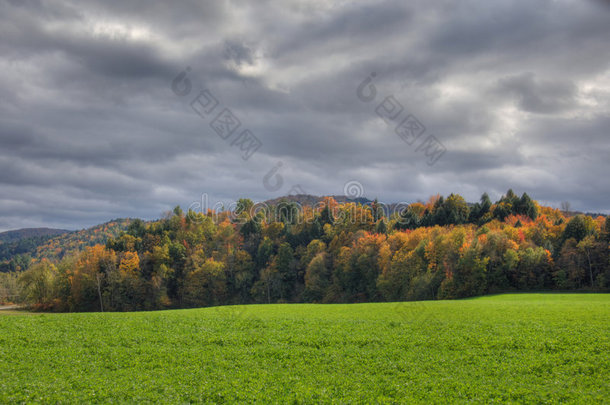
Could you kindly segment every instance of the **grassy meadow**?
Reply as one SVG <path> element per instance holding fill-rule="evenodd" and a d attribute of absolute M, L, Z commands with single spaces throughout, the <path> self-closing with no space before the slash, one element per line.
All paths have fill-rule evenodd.
<path fill-rule="evenodd" d="M 17 311 L 0 312 L 0 402 L 195 402 L 360 403 L 447 402 L 608 403 L 610 396 L 610 294 L 508 294 L 463 300 L 398 303 L 344 304 L 293 304 L 230 306 L 185 310 L 125 313 L 28 314 Z"/>

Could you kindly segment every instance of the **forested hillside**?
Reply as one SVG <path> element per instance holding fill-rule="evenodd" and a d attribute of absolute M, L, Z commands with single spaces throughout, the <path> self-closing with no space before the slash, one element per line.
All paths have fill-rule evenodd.
<path fill-rule="evenodd" d="M 71 254 L 82 250 L 86 247 L 105 243 L 110 237 L 116 237 L 127 228 L 130 219 L 116 219 L 106 223 L 78 231 L 72 231 L 44 228 L 31 228 L 0 233 L 0 272 L 22 271 L 28 268 L 33 259 L 40 259 L 44 258 L 54 261 L 61 259 L 64 255 Z"/>
<path fill-rule="evenodd" d="M 287 201 L 265 207 L 257 206 L 247 199 L 239 200 L 236 212 L 184 212 L 178 207 L 163 219 L 148 223 L 133 219 L 126 231 L 108 240 L 107 244 L 88 247 L 82 252 L 61 257 L 59 245 L 51 244 L 37 253 L 42 257 L 19 278 L 24 294 L 37 308 L 61 311 L 136 310 L 260 302 L 359 302 L 459 298 L 501 291 L 556 290 L 608 290 L 610 283 L 609 245 L 610 239 L 610 221 L 606 217 L 567 216 L 558 210 L 541 206 L 526 194 L 519 197 L 510 190 L 494 204 L 485 193 L 479 202 L 470 207 L 460 195 L 435 196 L 425 203 L 414 203 L 391 215 L 376 200 L 369 205 L 339 203 L 330 197 L 312 208 Z"/>
<path fill-rule="evenodd" d="M 117 237 L 122 232 L 126 230 L 132 219 L 116 219 L 90 228 L 72 232 L 50 240 L 46 243 L 38 246 L 35 253 L 35 257 L 53 260 L 61 259 L 65 255 L 80 251 L 87 247 L 105 243 L 110 238 Z"/>

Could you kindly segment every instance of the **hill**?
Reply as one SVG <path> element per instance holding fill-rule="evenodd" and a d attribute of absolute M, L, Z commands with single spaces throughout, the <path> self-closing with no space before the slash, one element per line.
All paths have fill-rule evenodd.
<path fill-rule="evenodd" d="M 290 202 L 294 202 L 304 207 L 307 206 L 313 207 L 322 203 L 326 198 L 331 197 L 339 204 L 352 203 L 360 204 L 366 206 L 370 206 L 375 201 L 365 197 L 351 198 L 344 195 L 318 196 L 307 194 L 291 194 L 264 201 L 263 204 L 270 206 L 278 205 L 281 201 Z M 386 215 L 397 212 L 404 208 L 408 202 L 380 202 Z M 574 211 L 570 211 L 569 213 L 565 213 L 566 217 L 572 217 L 578 215 L 586 215 L 594 218 L 599 217 L 606 217 L 608 214 L 601 213 Z M 478 204 L 474 202 L 466 202 L 467 206 L 471 208 L 475 207 Z"/>
<path fill-rule="evenodd" d="M 610 396 L 610 294 L 513 294 L 454 301 L 330 305 L 296 304 L 252 305 L 135 313 L 44 314 L 35 316 L 0 314 L 0 328 L 6 336 L 0 354 L 1 403 L 111 402 L 228 403 L 605 403 Z"/>
<path fill-rule="evenodd" d="M 64 234 L 51 239 L 37 247 L 35 253 L 35 258 L 45 258 L 53 260 L 60 259 L 64 256 L 76 252 L 81 251 L 86 247 L 98 244 L 105 244 L 108 239 L 117 237 L 121 232 L 126 230 L 132 219 L 115 219 L 102 224 L 85 229 Z"/>
<path fill-rule="evenodd" d="M 6 242 L 0 244 L 0 272 L 19 271 L 28 267 L 32 260 L 46 258 L 52 260 L 58 260 L 68 254 L 82 251 L 85 247 L 105 243 L 109 238 L 118 236 L 120 232 L 126 230 L 131 220 L 127 219 L 116 219 L 108 222 L 85 229 L 76 231 L 69 231 L 45 228 L 22 229 L 22 230 L 4 232 Z"/>
<path fill-rule="evenodd" d="M 494 204 L 485 193 L 480 202 L 470 207 L 460 195 L 438 196 L 425 203 L 413 203 L 401 211 L 386 216 L 373 204 L 369 206 L 329 201 L 313 209 L 299 210 L 293 205 L 269 210 L 270 216 L 251 210 L 252 200 L 241 198 L 239 212 L 198 213 L 191 210 L 186 214 L 179 207 L 158 221 L 133 220 L 122 235 L 119 224 L 112 224 L 96 233 L 67 234 L 53 239 L 36 250 L 37 257 L 53 259 L 30 267 L 22 290 L 28 302 L 43 310 L 82 312 L 101 309 L 108 311 L 129 311 L 230 304 L 308 302 L 338 303 L 462 298 L 496 292 L 516 291 L 573 290 L 610 291 L 610 268 L 609 263 L 610 219 L 578 215 L 568 218 L 558 210 L 540 206 L 525 193 L 520 198 L 511 190 Z M 313 201 L 313 196 L 295 196 L 295 201 Z M 78 254 L 64 258 L 70 251 Z"/>

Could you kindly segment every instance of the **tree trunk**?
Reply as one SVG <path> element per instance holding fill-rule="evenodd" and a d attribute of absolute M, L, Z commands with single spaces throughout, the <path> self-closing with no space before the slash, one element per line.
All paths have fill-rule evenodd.
<path fill-rule="evenodd" d="M 593 287 L 593 281 L 592 268 L 591 263 L 589 250 L 587 249 L 585 249 L 585 251 L 587 255 L 589 270 L 590 277 L 591 287 Z"/>
<path fill-rule="evenodd" d="M 97 282 L 97 286 L 100 304 L 100 308 L 101 312 L 105 312 L 103 310 L 103 305 L 101 291 L 101 277 L 100 273 L 97 273 L 96 276 Z"/>

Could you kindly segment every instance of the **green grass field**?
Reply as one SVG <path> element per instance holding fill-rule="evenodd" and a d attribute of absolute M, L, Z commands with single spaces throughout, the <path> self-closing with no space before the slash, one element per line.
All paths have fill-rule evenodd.
<path fill-rule="evenodd" d="M 610 399 L 610 294 L 511 294 L 456 301 L 330 305 L 297 304 L 240 306 L 138 313 L 38 314 L 0 313 L 0 403 L 25 402 L 254 402 L 307 403 L 330 402 L 433 402 L 546 402 L 607 403 Z"/>

